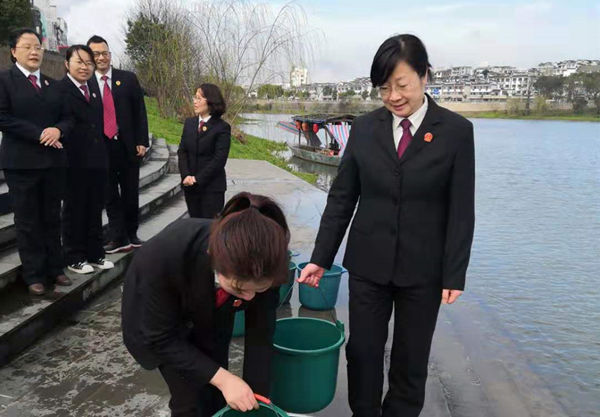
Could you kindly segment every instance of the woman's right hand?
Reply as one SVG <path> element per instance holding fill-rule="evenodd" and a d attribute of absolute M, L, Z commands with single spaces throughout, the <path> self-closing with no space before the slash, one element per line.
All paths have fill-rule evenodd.
<path fill-rule="evenodd" d="M 325 271 L 325 269 L 313 263 L 309 263 L 301 270 L 301 274 L 298 282 L 308 285 L 312 287 L 318 287 L 320 279 L 321 279 Z"/>
<path fill-rule="evenodd" d="M 244 412 L 259 408 L 259 405 L 250 386 L 242 379 L 226 370 L 224 368 L 220 368 L 210 381 L 210 383 L 219 389 L 222 393 L 228 405 L 234 410 Z"/>
<path fill-rule="evenodd" d="M 185 186 L 191 186 L 195 184 L 196 180 L 194 176 L 187 176 L 183 179 L 182 184 Z"/>

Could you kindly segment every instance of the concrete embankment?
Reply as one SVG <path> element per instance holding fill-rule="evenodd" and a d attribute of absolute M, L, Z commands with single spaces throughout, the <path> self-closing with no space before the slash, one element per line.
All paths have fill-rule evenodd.
<path fill-rule="evenodd" d="M 84 416 L 89 417 L 112 416 L 168 416 L 168 390 L 157 371 L 143 371 L 127 353 L 122 343 L 120 328 L 120 285 L 116 284 L 6 366 L 0 370 L 0 416 Z M 424 417 L 532 417 L 565 416 L 549 392 L 512 349 L 511 341 L 467 293 L 456 305 L 442 307 L 432 351 Z M 300 254 L 293 259 L 298 262 L 308 260 L 326 201 L 326 193 L 285 171 L 263 161 L 231 160 L 227 163 L 228 187 L 227 198 L 242 190 L 271 196 L 283 206 L 292 232 L 291 248 Z M 315 316 L 328 319 L 334 316 L 348 324 L 348 295 L 347 276 L 343 276 L 336 310 L 318 313 L 300 307 L 296 285 L 290 306 L 279 312 L 280 316 Z M 352 415 L 347 405 L 346 361 L 343 348 L 340 357 L 336 397 L 331 405 L 313 416 L 346 417 Z M 243 343 L 237 338 L 232 345 L 231 366 L 234 371 L 241 369 Z M 160 230 L 152 230 L 142 237 L 146 238 Z M 345 243 L 335 261 L 340 262 Z M 389 363 L 390 344 L 385 359 Z"/>

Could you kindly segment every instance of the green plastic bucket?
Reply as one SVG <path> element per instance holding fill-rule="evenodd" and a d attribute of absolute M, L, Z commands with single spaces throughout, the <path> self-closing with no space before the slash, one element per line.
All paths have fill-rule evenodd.
<path fill-rule="evenodd" d="M 288 283 L 280 286 L 279 296 L 280 300 L 280 305 L 284 304 L 289 303 L 293 292 L 293 287 L 295 280 L 296 276 L 297 266 L 294 262 L 289 262 L 288 277 Z"/>
<path fill-rule="evenodd" d="M 267 417 L 290 417 L 285 412 L 273 404 L 270 400 L 255 394 L 255 395 L 259 401 L 259 409 L 245 412 L 236 411 L 232 409 L 228 406 L 222 409 L 212 416 L 214 417 L 232 417 L 236 416 Z"/>
<path fill-rule="evenodd" d="M 317 310 L 326 310 L 333 309 L 336 305 L 340 284 L 341 276 L 346 270 L 340 266 L 335 264 L 330 269 L 325 271 L 319 283 L 319 287 L 314 287 L 304 284 L 299 284 L 299 299 L 301 304 L 308 309 Z M 298 265 L 298 269 L 301 270 L 309 263 L 303 262 Z"/>
<path fill-rule="evenodd" d="M 274 338 L 274 352 L 272 366 L 271 399 L 282 408 L 293 413 L 311 413 L 321 410 L 331 403 L 334 397 L 336 388 L 340 346 L 345 342 L 344 326 L 338 320 L 335 324 L 325 320 L 310 318 L 301 317 L 281 319 L 277 320 Z"/>
<path fill-rule="evenodd" d="M 244 310 L 240 310 L 235 313 L 234 324 L 232 336 L 235 337 L 239 337 L 244 335 L 245 333 L 245 312 Z"/>

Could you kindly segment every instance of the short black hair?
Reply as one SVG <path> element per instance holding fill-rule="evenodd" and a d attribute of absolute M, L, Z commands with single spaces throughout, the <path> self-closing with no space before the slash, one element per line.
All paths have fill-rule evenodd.
<path fill-rule="evenodd" d="M 83 51 L 89 54 L 89 55 L 92 60 L 92 62 L 94 62 L 93 58 L 93 54 L 92 50 L 88 46 L 81 44 L 76 44 L 72 45 L 67 49 L 65 57 L 66 61 L 69 61 L 73 54 L 78 53 L 78 51 Z"/>
<path fill-rule="evenodd" d="M 8 37 L 9 48 L 12 49 L 16 48 L 16 46 L 20 38 L 25 34 L 32 34 L 36 36 L 42 45 L 42 39 L 40 35 L 34 30 L 30 28 L 19 28 L 10 32 L 9 39 Z M 16 60 L 10 51 L 9 52 L 11 61 L 15 64 Z"/>
<path fill-rule="evenodd" d="M 218 86 L 210 83 L 203 83 L 198 88 L 202 90 L 203 96 L 207 99 L 207 103 L 209 108 L 210 115 L 216 117 L 221 117 L 226 111 L 226 104 L 222 94 Z"/>
<path fill-rule="evenodd" d="M 93 43 L 105 43 L 108 47 L 108 42 L 103 38 L 102 37 L 97 35 L 92 35 L 88 40 L 86 44 L 88 47 Z"/>
<path fill-rule="evenodd" d="M 421 78 L 429 74 L 431 67 L 426 49 L 423 43 L 418 37 L 408 34 L 401 34 L 389 38 L 382 43 L 375 55 L 373 61 L 371 68 L 370 76 L 373 87 L 377 87 L 383 85 L 393 72 L 398 62 L 403 61 L 407 63 Z"/>

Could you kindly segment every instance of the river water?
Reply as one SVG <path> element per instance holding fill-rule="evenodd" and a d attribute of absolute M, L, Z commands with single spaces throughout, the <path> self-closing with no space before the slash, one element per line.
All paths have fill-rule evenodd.
<path fill-rule="evenodd" d="M 476 157 L 476 229 L 466 289 L 471 297 L 475 298 L 511 338 L 531 368 L 546 384 L 571 416 L 600 416 L 600 123 L 485 119 L 471 119 L 475 127 Z M 249 121 L 241 127 L 247 133 L 273 140 L 291 143 L 298 140 L 296 136 L 276 127 L 278 120 L 290 121 L 290 115 L 245 114 Z M 318 174 L 317 187 L 327 191 L 337 169 L 298 160 L 287 151 L 284 155 L 295 169 Z"/>

